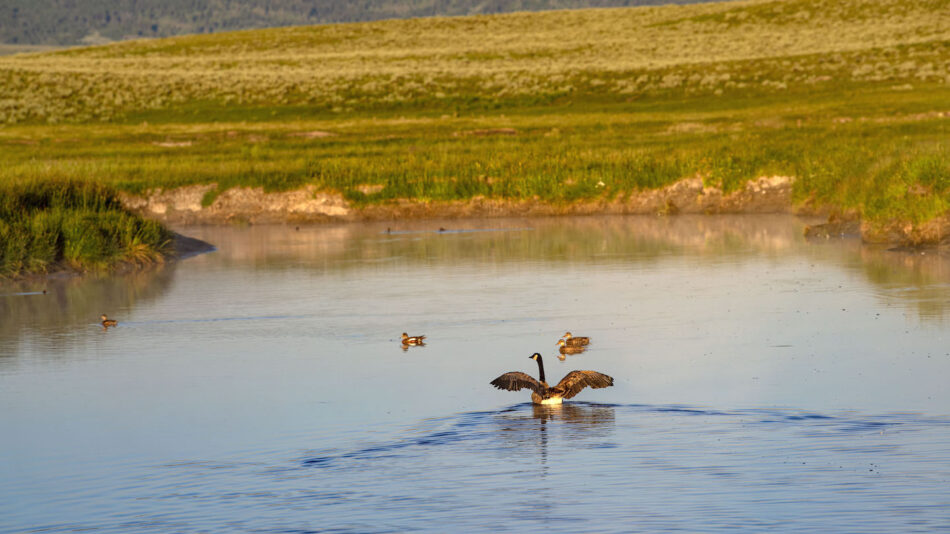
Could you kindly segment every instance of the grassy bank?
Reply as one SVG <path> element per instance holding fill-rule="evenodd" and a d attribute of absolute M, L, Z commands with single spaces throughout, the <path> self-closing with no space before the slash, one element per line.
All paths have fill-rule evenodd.
<path fill-rule="evenodd" d="M 6 163 L 0 174 L 12 180 L 63 176 L 92 180 L 132 192 L 202 183 L 218 183 L 217 193 L 232 186 L 261 186 L 274 192 L 316 183 L 323 190 L 342 192 L 355 205 L 385 202 L 402 198 L 422 200 L 463 200 L 477 196 L 559 203 L 600 198 L 620 198 L 636 190 L 662 187 L 688 176 L 702 175 L 707 184 L 733 190 L 761 175 L 795 176 L 795 201 L 859 212 L 870 219 L 903 218 L 917 222 L 942 214 L 950 204 L 950 119 L 934 111 L 950 100 L 950 90 L 940 85 L 912 92 L 886 87 L 868 88 L 848 98 L 835 91 L 795 96 L 769 96 L 724 101 L 716 97 L 575 105 L 554 110 L 550 107 L 522 108 L 517 113 L 479 114 L 469 117 L 355 118 L 149 125 L 110 124 L 8 127 L 0 144 L 0 156 Z"/>
<path fill-rule="evenodd" d="M 950 199 L 950 0 L 907 3 L 894 0 L 752 0 L 687 6 L 539 13 L 289 28 L 133 42 L 0 60 L 0 159 L 0 180 L 9 182 L 67 176 L 134 191 L 201 183 L 218 183 L 205 202 L 225 188 L 246 185 L 281 191 L 309 184 L 340 193 L 355 204 L 387 203 L 395 199 L 464 200 L 479 196 L 560 203 L 622 196 L 697 175 L 728 192 L 761 175 L 795 176 L 795 201 L 857 213 L 870 220 L 923 222 L 947 212 Z"/>
<path fill-rule="evenodd" d="M 0 186 L 0 279 L 28 273 L 44 273 L 65 268 L 82 271 L 110 269 L 120 264 L 147 264 L 161 261 L 171 241 L 171 234 L 158 223 L 131 214 L 122 208 L 113 190 L 95 183 L 58 180 L 45 180 Z"/>

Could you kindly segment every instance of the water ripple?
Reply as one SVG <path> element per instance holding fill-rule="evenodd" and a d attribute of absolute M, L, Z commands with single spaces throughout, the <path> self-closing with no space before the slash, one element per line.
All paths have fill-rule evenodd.
<path fill-rule="evenodd" d="M 907 414 L 819 413 L 789 409 L 749 409 L 723 410 L 678 405 L 602 404 L 577 402 L 553 407 L 518 404 L 498 410 L 469 412 L 425 420 L 412 425 L 357 436 L 347 445 L 307 450 L 254 451 L 239 459 L 205 459 L 129 468 L 126 480 L 55 505 L 85 520 L 31 525 L 33 531 L 157 532 L 180 531 L 315 532 L 363 532 L 471 530 L 511 531 L 540 530 L 575 532 L 580 524 L 589 531 L 817 531 L 881 532 L 930 530 L 950 527 L 950 418 Z M 85 513 L 77 511 L 90 501 L 100 503 Z"/>

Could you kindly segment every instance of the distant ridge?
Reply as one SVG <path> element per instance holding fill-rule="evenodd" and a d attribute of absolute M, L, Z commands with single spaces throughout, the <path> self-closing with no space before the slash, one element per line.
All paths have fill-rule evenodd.
<path fill-rule="evenodd" d="M 0 43 L 20 45 L 57 45 L 102 44 L 110 41 L 148 37 L 163 37 L 271 27 L 437 16 L 450 16 L 545 10 L 699 3 L 703 0 L 369 0 L 358 2 L 326 0 L 103 0 L 92 2 L 69 0 L 8 0 L 0 4 Z"/>

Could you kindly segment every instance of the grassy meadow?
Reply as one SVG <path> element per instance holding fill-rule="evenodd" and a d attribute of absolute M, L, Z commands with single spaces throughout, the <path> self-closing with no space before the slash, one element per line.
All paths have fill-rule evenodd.
<path fill-rule="evenodd" d="M 309 184 L 342 194 L 355 205 L 411 200 L 532 199 L 554 203 L 616 198 L 696 175 L 728 191 L 762 175 L 795 176 L 795 202 L 858 214 L 868 220 L 923 222 L 948 212 L 950 201 L 950 0 L 746 0 L 695 5 L 549 12 L 300 27 L 136 41 L 46 53 L 0 57 L 0 183 L 53 180 L 84 180 L 131 192 L 193 184 L 218 183 L 205 201 L 231 186 L 248 185 L 283 191 Z"/>

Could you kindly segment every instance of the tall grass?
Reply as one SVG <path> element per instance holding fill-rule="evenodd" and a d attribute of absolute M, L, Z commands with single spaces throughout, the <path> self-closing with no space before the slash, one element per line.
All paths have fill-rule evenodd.
<path fill-rule="evenodd" d="M 171 235 L 160 223 L 143 219 L 124 210 L 113 189 L 95 183 L 65 180 L 19 181 L 0 186 L 0 278 L 29 273 L 42 273 L 64 267 L 83 271 L 109 269 L 120 263 L 143 264 L 161 262 L 171 240 Z"/>

